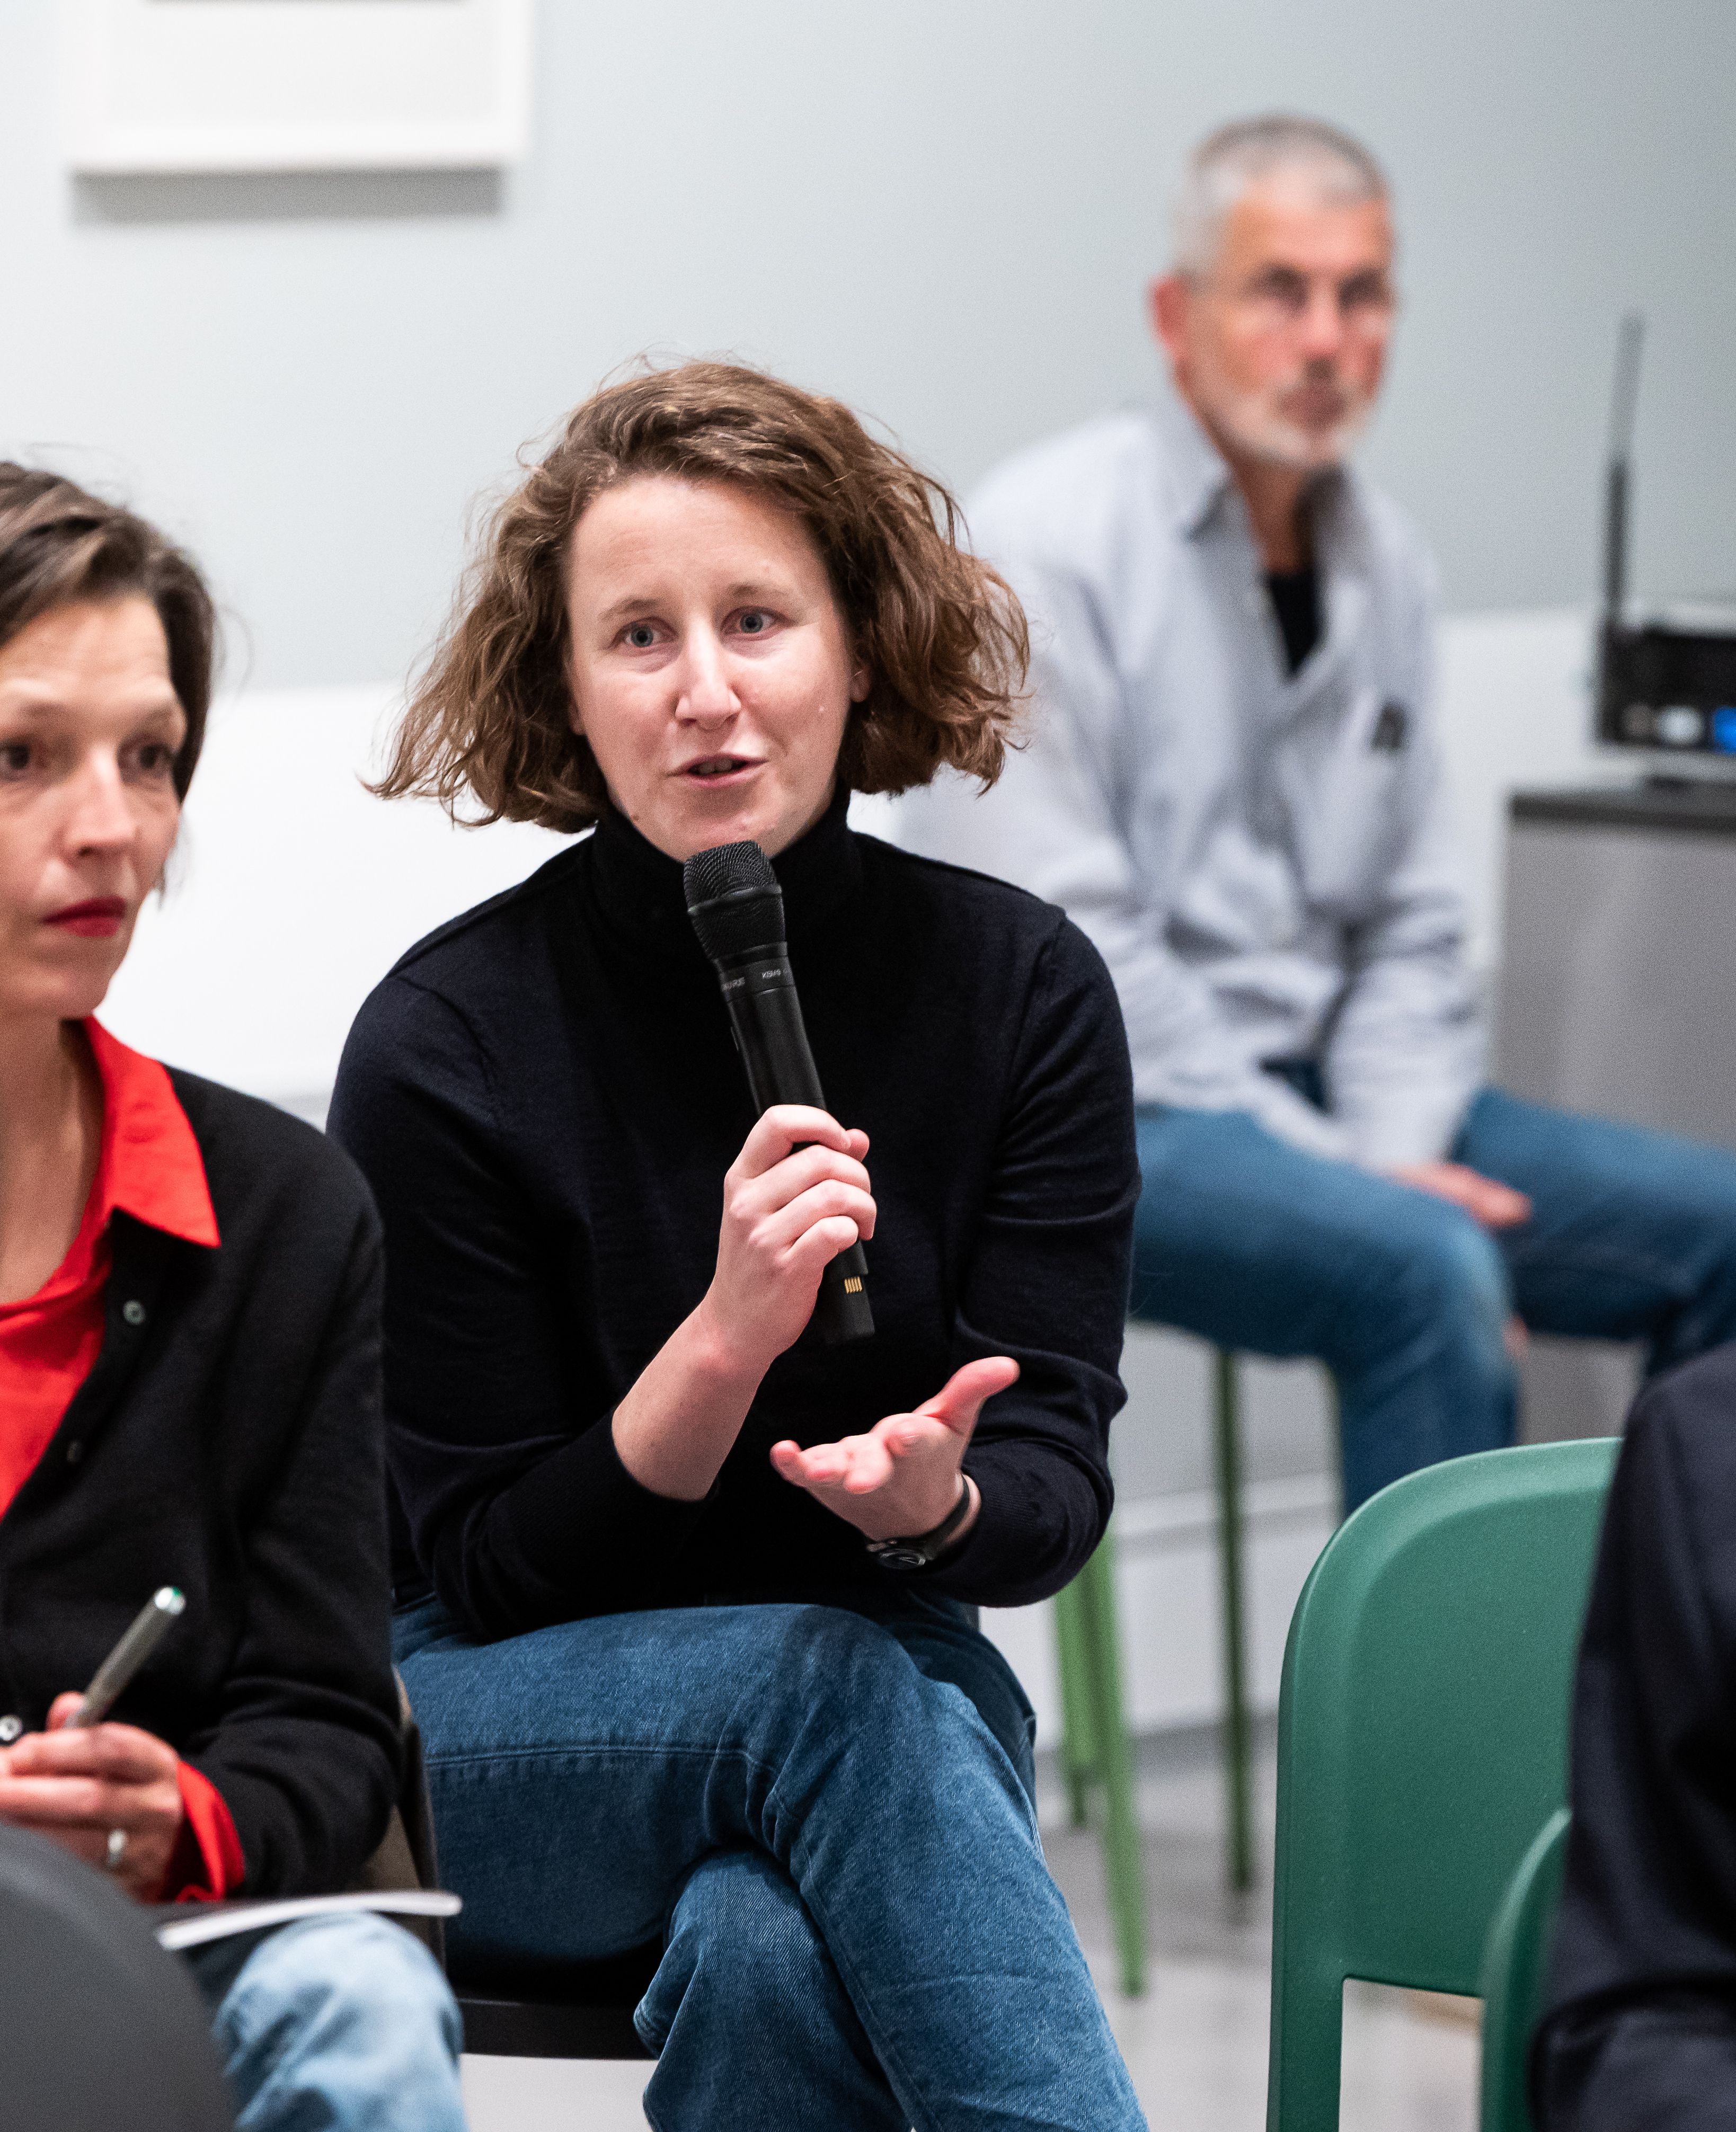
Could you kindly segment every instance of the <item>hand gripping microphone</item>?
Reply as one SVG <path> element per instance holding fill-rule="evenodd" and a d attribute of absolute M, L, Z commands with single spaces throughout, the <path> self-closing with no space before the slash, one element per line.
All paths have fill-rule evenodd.
<path fill-rule="evenodd" d="M 754 1102 L 762 1112 L 777 1102 L 826 1107 L 807 1038 L 787 954 L 782 893 L 772 868 L 757 843 L 745 840 L 698 853 L 685 862 L 684 888 L 689 915 L 704 951 L 715 966 Z M 830 1261 L 822 1276 L 813 1317 L 829 1345 L 860 1340 L 874 1333 L 864 1253 L 859 1241 Z"/>

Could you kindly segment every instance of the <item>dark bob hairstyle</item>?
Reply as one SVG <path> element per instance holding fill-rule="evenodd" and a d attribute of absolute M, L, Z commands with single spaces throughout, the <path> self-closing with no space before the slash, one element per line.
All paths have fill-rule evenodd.
<path fill-rule="evenodd" d="M 186 719 L 187 734 L 172 766 L 175 790 L 184 799 L 201 751 L 211 695 L 216 646 L 215 610 L 203 578 L 190 559 L 143 519 L 52 473 L 0 460 L 0 646 L 50 611 L 70 605 L 142 595 L 154 605 L 166 638 L 170 678 Z"/>
<path fill-rule="evenodd" d="M 572 413 L 557 442 L 494 512 L 445 633 L 414 689 L 377 793 L 436 796 L 454 815 L 467 794 L 481 823 L 507 818 L 571 833 L 594 823 L 608 803 L 604 780 L 589 744 L 570 727 L 566 564 L 571 535 L 584 511 L 603 491 L 639 475 L 664 475 L 739 487 L 789 510 L 806 527 L 825 562 L 855 656 L 870 669 L 872 688 L 846 726 L 838 774 L 851 790 L 893 793 L 926 783 L 945 765 L 992 783 L 1002 766 L 1029 658 L 1027 623 L 1003 578 L 959 545 L 959 513 L 951 494 L 890 445 L 873 438 L 849 409 L 743 365 L 695 361 L 634 376 L 603 388 Z"/>

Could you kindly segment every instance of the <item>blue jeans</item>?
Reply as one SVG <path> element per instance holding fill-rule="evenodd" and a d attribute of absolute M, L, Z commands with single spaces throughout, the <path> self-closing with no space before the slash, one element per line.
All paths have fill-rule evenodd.
<path fill-rule="evenodd" d="M 1030 1797 L 1029 1707 L 1005 1663 L 955 1605 L 911 1599 L 866 1617 L 855 1603 L 719 1606 L 582 1619 L 486 1645 L 467 1640 L 435 1599 L 400 1612 L 395 1650 L 423 1735 L 444 1880 L 465 1900 L 450 1938 L 452 1963 L 595 1960 L 662 1937 L 664 1955 L 635 2022 L 659 2062 L 647 2090 L 647 2113 L 662 2132 L 778 2132 L 810 2125 L 849 2132 L 1007 2132 L 1036 2127 L 1115 2132 L 1144 2123 L 1040 1845 Z"/>
<path fill-rule="evenodd" d="M 1502 1335 L 1510 1313 L 1541 1333 L 1647 1342 L 1653 1372 L 1736 1337 L 1736 1156 L 1681 1139 L 1530 1104 L 1490 1088 L 1474 1099 L 1451 1158 L 1528 1194 L 1535 1211 L 1522 1227 L 1491 1236 L 1459 1210 L 1378 1175 L 1301 1151 L 1269 1135 L 1247 1114 L 1157 1107 L 1139 1112 L 1138 1146 L 1143 1186 L 1136 1228 L 1132 1313 L 1240 1351 L 1322 1359 L 1339 1383 L 1346 1510 L 1407 1472 L 1450 1457 L 1508 1444 L 1513 1438 L 1517 1383 Z"/>
<path fill-rule="evenodd" d="M 209 1942 L 181 1955 L 214 2010 L 214 2038 L 238 2108 L 237 2132 L 464 2132 L 458 2067 L 462 2034 L 457 2007 L 436 1963 L 419 1941 L 378 1916 L 351 1914 L 300 1920 L 259 1938 Z"/>

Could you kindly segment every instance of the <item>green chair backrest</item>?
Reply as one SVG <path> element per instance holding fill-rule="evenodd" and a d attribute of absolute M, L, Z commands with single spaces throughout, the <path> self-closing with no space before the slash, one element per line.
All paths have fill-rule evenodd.
<path fill-rule="evenodd" d="M 1545 1824 L 1519 1865 L 1496 1913 L 1486 1941 L 1480 1980 L 1483 2018 L 1480 2132 L 1534 2132 L 1527 2091 L 1527 2063 L 1531 2034 L 1542 2010 L 1550 1942 L 1560 1893 L 1570 1815 L 1564 1807 Z"/>
<path fill-rule="evenodd" d="M 1466 1995 L 1477 1992 L 1485 1935 L 1509 1880 L 1539 1829 L 1565 1800 L 1568 1707 L 1582 1616 L 1616 1443 L 1603 1439 L 1527 1447 L 1465 1457 L 1407 1476 L 1364 1504 L 1330 1539 L 1306 1584 L 1291 1625 L 1281 1693 L 1268 2125 L 1272 2132 L 1336 2132 L 1344 1982 L 1348 1976 Z"/>

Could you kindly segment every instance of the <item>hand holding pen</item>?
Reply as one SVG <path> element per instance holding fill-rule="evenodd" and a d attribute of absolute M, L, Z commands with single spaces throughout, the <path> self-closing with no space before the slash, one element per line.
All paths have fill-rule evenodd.
<path fill-rule="evenodd" d="M 55 1697 L 43 1732 L 27 1734 L 0 1752 L 0 1822 L 34 1830 L 92 1865 L 110 1871 L 137 1900 L 152 1901 L 162 1890 L 180 1834 L 185 1813 L 179 1784 L 179 1758 L 167 1744 L 140 1727 L 108 1721 L 105 1717 L 185 1608 L 181 1593 L 166 1586 L 144 1606 L 81 1694 L 71 1691 Z"/>

